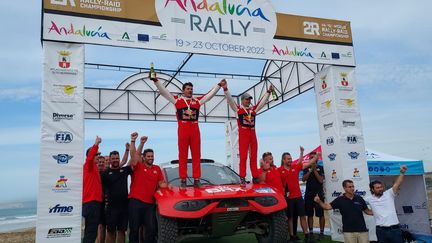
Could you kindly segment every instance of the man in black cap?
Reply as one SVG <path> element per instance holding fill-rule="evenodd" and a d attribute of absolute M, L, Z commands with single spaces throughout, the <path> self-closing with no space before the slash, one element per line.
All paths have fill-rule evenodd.
<path fill-rule="evenodd" d="M 254 106 L 251 105 L 252 96 L 247 93 L 241 94 L 241 104 L 237 105 L 228 90 L 226 81 L 222 86 L 229 105 L 236 114 L 238 124 L 239 138 L 239 153 L 240 157 L 239 170 L 239 174 L 241 178 L 241 184 L 246 185 L 246 166 L 247 154 L 249 154 L 250 167 L 254 183 L 258 183 L 259 172 L 257 168 L 257 156 L 258 146 L 255 129 L 255 118 L 259 110 L 262 109 L 267 102 L 271 92 L 273 91 L 273 87 L 271 84 L 269 89 L 262 96 Z"/>

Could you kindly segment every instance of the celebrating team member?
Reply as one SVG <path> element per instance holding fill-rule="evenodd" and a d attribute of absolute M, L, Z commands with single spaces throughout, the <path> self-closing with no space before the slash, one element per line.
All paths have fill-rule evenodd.
<path fill-rule="evenodd" d="M 342 227 L 344 238 L 344 242 L 349 243 L 368 243 L 369 241 L 368 229 L 366 227 L 363 212 L 369 215 L 373 214 L 371 210 L 367 207 L 366 203 L 362 197 L 355 194 L 353 181 L 349 180 L 344 180 L 342 184 L 344 191 L 342 195 L 335 199 L 329 204 L 322 201 L 317 194 L 314 199 L 324 210 L 338 209 L 342 217 Z"/>
<path fill-rule="evenodd" d="M 306 183 L 306 188 L 304 200 L 305 202 L 305 212 L 306 212 L 309 229 L 309 234 L 312 235 L 313 226 L 313 222 L 314 210 L 315 212 L 315 216 L 319 218 L 320 233 L 318 239 L 321 240 L 324 238 L 324 230 L 325 222 L 323 209 L 314 201 L 314 198 L 317 193 L 323 202 L 324 198 L 323 182 L 324 180 L 324 171 L 322 166 L 319 166 L 316 162 L 310 166 L 312 167 L 303 170 L 303 174 L 302 181 Z M 309 154 L 309 158 L 316 156 L 316 152 L 312 152 Z"/>
<path fill-rule="evenodd" d="M 122 167 L 123 162 L 127 160 L 127 155 L 129 152 L 129 144 L 126 144 L 126 148 L 122 163 L 120 163 L 119 154 L 117 151 L 111 151 L 109 157 L 111 166 L 102 175 L 102 182 L 105 194 L 105 216 L 108 234 L 107 241 L 109 243 L 116 242 L 116 237 L 118 242 L 125 242 L 125 231 L 127 230 L 128 222 L 128 177 L 132 172 L 130 166 Z"/>
<path fill-rule="evenodd" d="M 283 188 L 280 174 L 276 166 L 274 166 L 273 161 L 273 157 L 271 152 L 267 152 L 262 155 L 263 162 L 262 163 L 262 167 L 258 170 L 260 182 L 263 183 L 267 184 L 275 188 L 278 193 L 283 194 Z"/>
<path fill-rule="evenodd" d="M 228 90 L 226 81 L 222 87 L 224 90 L 225 95 L 230 106 L 236 113 L 239 135 L 239 153 L 240 157 L 239 168 L 239 172 L 241 179 L 241 184 L 246 185 L 245 175 L 246 177 L 246 163 L 248 151 L 250 155 L 249 159 L 251 172 L 254 182 L 257 182 L 259 174 L 257 170 L 257 156 L 258 146 L 255 129 L 255 118 L 258 111 L 262 109 L 267 102 L 271 92 L 274 90 L 272 84 L 269 89 L 263 95 L 259 100 L 255 106 L 251 106 L 251 102 L 252 96 L 245 92 L 241 97 L 241 104 L 237 105 Z"/>
<path fill-rule="evenodd" d="M 97 164 L 98 157 L 96 155 L 98 151 L 99 144 L 103 141 L 98 135 L 93 146 L 87 150 L 86 155 L 86 160 L 83 166 L 83 184 L 82 215 L 85 220 L 85 226 L 83 242 L 86 243 L 94 243 L 96 239 L 98 227 L 99 223 L 103 197 L 102 194 L 102 187 L 101 180 Z"/>
<path fill-rule="evenodd" d="M 400 243 L 404 242 L 398 218 L 396 212 L 394 200 L 397 193 L 403 181 L 405 172 L 407 171 L 407 166 L 400 166 L 400 174 L 391 188 L 385 191 L 384 190 L 384 186 L 382 182 L 377 180 L 370 182 L 370 188 L 372 196 L 365 198 L 365 200 L 371 207 L 374 216 L 376 227 L 376 232 L 378 243 Z"/>
<path fill-rule="evenodd" d="M 300 146 L 300 158 L 296 164 L 292 164 L 292 156 L 288 153 L 283 153 L 281 161 L 282 165 L 279 169 L 283 186 L 285 190 L 285 196 L 287 201 L 288 209 L 287 208 L 288 223 L 291 239 L 294 239 L 294 233 L 293 220 L 295 212 L 300 218 L 300 223 L 304 233 L 305 237 L 305 242 L 312 241 L 312 235 L 310 235 L 308 230 L 307 223 L 305 215 L 305 205 L 302 196 L 299 183 L 299 173 L 304 169 L 308 168 L 316 163 L 318 159 L 317 155 L 311 157 L 308 164 L 303 164 L 303 156 L 304 148 Z"/>
<path fill-rule="evenodd" d="M 201 151 L 200 132 L 198 124 L 200 106 L 210 100 L 218 91 L 225 81 L 223 80 L 212 88 L 207 94 L 194 98 L 193 95 L 193 86 L 190 82 L 183 84 L 182 90 L 183 92 L 181 96 L 173 95 L 168 91 L 164 85 L 159 82 L 157 78 L 152 78 L 161 95 L 167 99 L 170 102 L 175 105 L 178 124 L 178 139 L 179 161 L 179 176 L 181 180 L 181 187 L 186 188 L 188 150 L 191 149 L 192 161 L 194 184 L 195 187 L 201 187 L 200 179 L 201 175 L 200 161 L 201 159 Z"/>
<path fill-rule="evenodd" d="M 135 132 L 131 134 L 130 156 L 131 154 L 131 167 L 133 171 L 129 196 L 129 229 L 130 227 L 129 240 L 130 243 L 139 243 L 139 229 L 142 224 L 145 228 L 145 235 L 144 242 L 151 243 L 156 241 L 156 223 L 154 194 L 158 188 L 165 188 L 168 186 L 163 177 L 162 172 L 159 166 L 153 164 L 154 160 L 153 150 L 149 149 L 144 150 L 143 157 L 138 153 L 134 143 L 139 135 Z M 141 141 L 143 145 L 147 141 L 147 137 L 143 137 Z"/>

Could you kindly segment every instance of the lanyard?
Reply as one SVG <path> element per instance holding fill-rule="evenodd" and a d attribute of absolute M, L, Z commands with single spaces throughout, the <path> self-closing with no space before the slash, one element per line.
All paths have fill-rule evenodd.
<path fill-rule="evenodd" d="M 247 114 L 248 119 L 251 120 L 251 117 L 252 109 L 251 107 L 250 112 L 247 112 L 249 111 L 242 106 L 242 108 Z"/>

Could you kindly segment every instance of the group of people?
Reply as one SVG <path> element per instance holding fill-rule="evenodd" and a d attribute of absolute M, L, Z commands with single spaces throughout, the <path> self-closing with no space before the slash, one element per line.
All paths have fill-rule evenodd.
<path fill-rule="evenodd" d="M 346 242 L 368 242 L 367 232 L 362 212 L 374 215 L 377 225 L 378 242 L 400 242 L 393 240 L 398 237 L 393 231 L 400 230 L 394 208 L 394 198 L 399 187 L 402 182 L 406 167 L 401 167 L 401 174 L 391 190 L 383 192 L 383 185 L 380 181 L 371 183 L 372 198 L 368 200 L 372 210 L 367 207 L 363 198 L 355 195 L 353 182 L 349 180 L 342 182 L 345 193 L 329 204 L 324 202 L 324 192 L 323 188 L 324 170 L 317 163 L 320 154 L 312 152 L 309 156 L 309 163 L 303 163 L 304 148 L 300 146 L 300 159 L 294 164 L 290 153 L 283 153 L 280 168 L 273 163 L 273 155 L 269 152 L 263 153 L 259 169 L 257 165 L 257 141 L 255 129 L 256 113 L 263 108 L 274 88 L 272 84 L 254 106 L 251 102 L 252 96 L 246 93 L 240 96 L 240 104 L 236 103 L 228 90 L 227 80 L 223 79 L 206 94 L 193 98 L 193 83 L 184 83 L 181 95 L 174 95 L 155 77 L 151 78 L 162 96 L 175 106 L 178 125 L 178 149 L 180 188 L 186 189 L 188 152 L 190 148 L 192 160 L 192 176 L 194 180 L 194 187 L 201 188 L 201 169 L 200 165 L 201 157 L 200 132 L 198 124 L 201 105 L 210 100 L 222 87 L 230 107 L 235 111 L 239 130 L 239 173 L 242 187 L 246 185 L 246 164 L 248 153 L 253 183 L 266 183 L 285 196 L 288 206 L 286 212 L 289 227 L 290 241 L 296 241 L 297 217 L 300 217 L 300 224 L 305 236 L 305 242 L 311 242 L 313 238 L 313 214 L 319 218 L 320 232 L 317 240 L 323 239 L 324 225 L 324 217 L 323 210 L 338 209 L 342 215 L 343 231 Z M 153 194 L 160 188 L 169 187 L 162 174 L 160 167 L 153 164 L 154 158 L 153 150 L 147 149 L 142 152 L 147 137 L 141 137 L 139 147 L 134 146 L 139 135 L 135 132 L 131 134 L 131 142 L 127 144 L 121 163 L 118 151 L 112 151 L 108 157 L 109 168 L 104 168 L 107 160 L 97 152 L 102 139 L 97 137 L 94 145 L 87 150 L 87 156 L 83 171 L 84 176 L 83 187 L 83 216 L 85 220 L 84 242 L 94 242 L 98 234 L 98 226 L 104 218 L 107 232 L 107 242 L 124 242 L 126 232 L 129 223 L 129 242 L 140 242 L 140 236 L 146 242 L 156 242 L 156 208 Z M 300 171 L 304 171 L 302 180 L 306 183 L 306 192 L 303 200 L 298 179 Z M 131 177 L 130 193 L 127 187 L 128 176 Z M 129 153 L 131 158 L 125 167 Z"/>
<path fill-rule="evenodd" d="M 97 237 L 102 242 L 104 242 L 105 225 L 107 234 L 106 242 L 125 242 L 125 233 L 129 226 L 129 242 L 156 242 L 156 208 L 154 198 L 154 193 L 160 188 L 165 188 L 169 186 L 164 179 L 162 172 L 159 166 L 153 164 L 154 160 L 154 153 L 152 149 L 143 149 L 148 138 L 144 136 L 140 138 L 140 143 L 137 148 L 135 144 L 139 134 L 135 132 L 131 134 L 130 146 L 127 143 L 122 162 L 120 163 L 119 152 L 115 151 L 110 152 L 109 157 L 109 167 L 104 169 L 105 159 L 99 152 L 99 145 L 102 141 L 101 137 L 97 137 L 93 146 L 87 150 L 86 156 L 86 160 L 83 166 L 83 185 L 82 214 L 85 220 L 84 238 L 82 242 L 89 243 L 94 243 Z M 129 175 L 131 178 L 130 190 L 128 190 L 128 179 Z M 129 153 L 131 158 L 125 167 L 128 155 Z"/>

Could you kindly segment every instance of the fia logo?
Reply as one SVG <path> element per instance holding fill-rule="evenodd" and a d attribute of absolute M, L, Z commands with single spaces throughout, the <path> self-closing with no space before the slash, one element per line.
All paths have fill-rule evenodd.
<path fill-rule="evenodd" d="M 58 143 L 69 143 L 73 141 L 73 137 L 72 133 L 65 131 L 60 131 L 55 134 L 55 141 Z"/>
<path fill-rule="evenodd" d="M 349 155 L 351 159 L 358 159 L 358 156 L 361 155 L 357 152 L 351 152 L 347 154 Z"/>
<path fill-rule="evenodd" d="M 75 1 L 76 0 L 51 0 L 51 4 L 66 6 L 68 5 L 68 2 L 70 2 L 70 4 L 73 8 L 74 7 L 76 6 Z"/>
<path fill-rule="evenodd" d="M 57 155 L 53 155 L 52 157 L 56 160 L 57 160 L 58 165 L 59 164 L 68 164 L 69 160 L 73 158 L 73 156 L 72 155 L 64 154 L 59 154 Z"/>
<path fill-rule="evenodd" d="M 347 135 L 346 141 L 350 144 L 356 144 L 358 139 L 357 140 L 357 136 L 353 135 L 349 135 L 348 137 Z"/>
<path fill-rule="evenodd" d="M 329 137 L 326 139 L 326 143 L 329 147 L 330 146 L 334 145 L 334 138 L 333 137 Z"/>
<path fill-rule="evenodd" d="M 328 155 L 329 160 L 331 161 L 335 161 L 336 155 L 335 153 L 332 153 Z"/>

